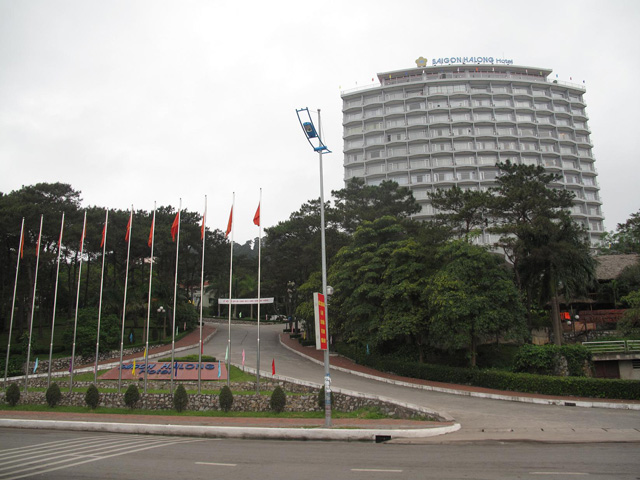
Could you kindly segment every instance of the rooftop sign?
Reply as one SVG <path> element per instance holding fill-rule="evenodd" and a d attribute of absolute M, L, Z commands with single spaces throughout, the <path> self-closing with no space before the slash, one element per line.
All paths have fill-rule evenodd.
<path fill-rule="evenodd" d="M 513 65 L 514 63 L 513 59 L 498 58 L 491 56 L 470 56 L 468 57 L 453 56 L 449 57 L 432 58 L 431 62 L 431 66 L 459 64 L 474 64 L 507 65 Z M 425 67 L 429 61 L 423 57 L 421 57 L 416 60 L 416 65 L 419 67 Z"/>

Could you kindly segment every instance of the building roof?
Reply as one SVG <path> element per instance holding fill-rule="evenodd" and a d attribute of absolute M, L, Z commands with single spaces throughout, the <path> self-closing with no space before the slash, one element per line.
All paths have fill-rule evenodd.
<path fill-rule="evenodd" d="M 634 265 L 640 261 L 640 255 L 636 254 L 620 254 L 618 255 L 604 255 L 596 256 L 595 259 L 597 263 L 596 272 L 596 276 L 598 280 L 612 280 L 618 277 L 626 267 Z"/>

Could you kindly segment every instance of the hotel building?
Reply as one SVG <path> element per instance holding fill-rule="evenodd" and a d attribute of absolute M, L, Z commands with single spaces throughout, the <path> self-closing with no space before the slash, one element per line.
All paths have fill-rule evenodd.
<path fill-rule="evenodd" d="M 379 84 L 342 92 L 345 182 L 354 177 L 363 178 L 367 184 L 376 185 L 385 180 L 392 180 L 411 189 L 422 209 L 414 218 L 429 219 L 435 214 L 426 194 L 436 188 L 487 189 L 494 185 L 498 170 L 495 165 L 500 161 L 543 166 L 546 170 L 561 175 L 554 188 L 564 188 L 576 194 L 572 212 L 574 219 L 588 229 L 592 245 L 597 245 L 604 232 L 602 211 L 585 101 L 584 85 L 562 82 L 552 78 L 550 69 L 499 64 L 442 64 L 429 67 L 422 58 L 417 61 L 418 67 L 378 74 Z M 497 240 L 486 232 L 480 242 L 491 243 Z"/>

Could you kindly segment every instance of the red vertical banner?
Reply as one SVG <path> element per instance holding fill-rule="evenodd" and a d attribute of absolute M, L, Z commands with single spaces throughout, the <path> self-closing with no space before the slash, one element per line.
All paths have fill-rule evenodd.
<path fill-rule="evenodd" d="M 316 343 L 316 349 L 321 350 L 327 350 L 328 343 L 326 310 L 325 299 L 324 295 L 320 293 L 314 293 L 314 305 L 315 321 Z"/>

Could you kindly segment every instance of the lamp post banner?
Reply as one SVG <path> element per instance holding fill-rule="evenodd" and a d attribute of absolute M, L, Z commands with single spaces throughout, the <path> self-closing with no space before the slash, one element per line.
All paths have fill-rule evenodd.
<path fill-rule="evenodd" d="M 325 303 L 325 298 L 323 294 L 319 293 L 314 293 L 314 310 L 315 322 L 316 344 L 316 350 L 327 350 L 328 343 L 327 340 L 327 323 Z"/>

